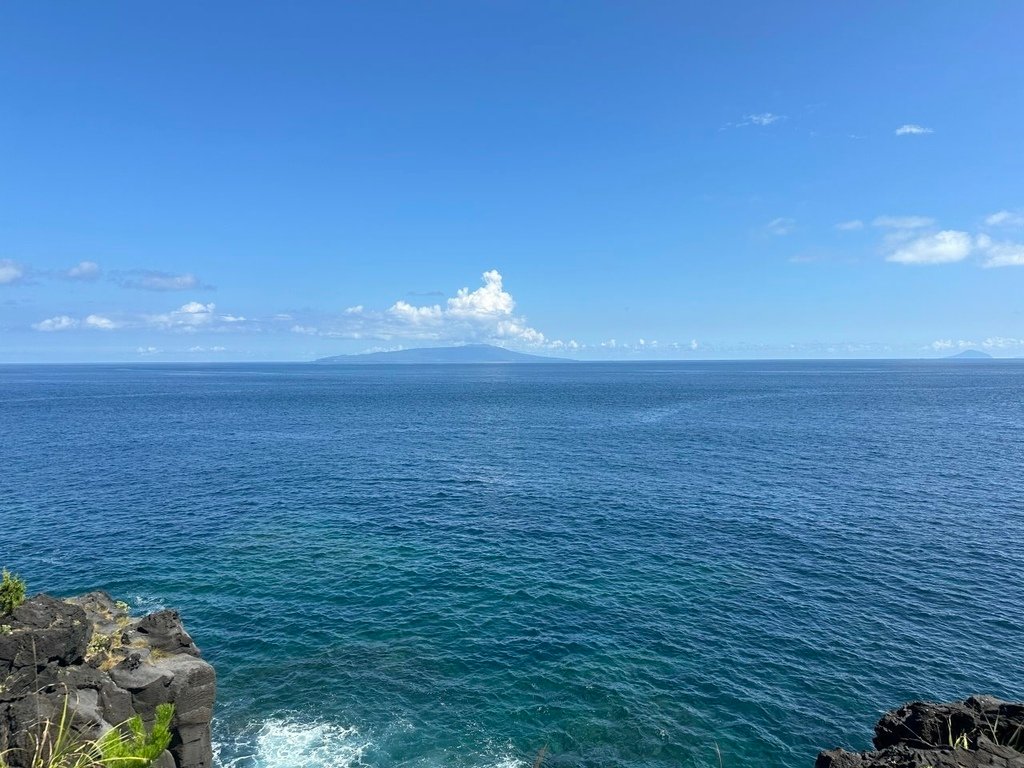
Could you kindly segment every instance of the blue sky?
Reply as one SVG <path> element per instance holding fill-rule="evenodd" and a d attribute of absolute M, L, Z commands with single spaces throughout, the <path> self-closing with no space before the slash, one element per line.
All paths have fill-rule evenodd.
<path fill-rule="evenodd" d="M 1018 2 L 644 2 L 174 3 L 51 3 L 34 0 L 4 4 L 0 36 L 0 361 L 197 360 L 299 360 L 346 352 L 475 341 L 583 358 L 920 357 L 976 346 L 999 356 L 1024 356 L 1024 5 Z"/>

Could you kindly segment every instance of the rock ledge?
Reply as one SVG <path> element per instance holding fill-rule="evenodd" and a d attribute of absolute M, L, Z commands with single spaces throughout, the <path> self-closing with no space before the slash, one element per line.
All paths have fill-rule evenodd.
<path fill-rule="evenodd" d="M 59 719 L 66 700 L 73 729 L 86 737 L 95 737 L 137 714 L 149 725 L 159 704 L 172 703 L 175 707 L 171 746 L 156 763 L 157 768 L 212 768 L 211 724 L 216 688 L 214 668 L 204 661 L 175 611 L 162 611 L 139 618 L 130 617 L 126 604 L 118 602 L 102 591 L 61 601 L 46 595 L 36 595 L 9 614 L 0 617 L 0 753 L 4 753 L 11 768 L 24 768 L 30 765 L 32 740 L 42 721 Z"/>
<path fill-rule="evenodd" d="M 825 751 L 819 754 L 815 764 L 816 768 L 973 768 L 985 766 L 995 768 L 1024 768 L 1024 704 L 1012 703 L 986 696 L 973 696 L 962 701 L 944 704 L 914 702 L 887 713 L 877 723 L 873 740 L 875 751 L 854 753 L 839 749 Z"/>

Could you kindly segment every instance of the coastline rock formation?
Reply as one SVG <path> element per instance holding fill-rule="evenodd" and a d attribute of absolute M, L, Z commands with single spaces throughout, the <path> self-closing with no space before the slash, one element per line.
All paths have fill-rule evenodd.
<path fill-rule="evenodd" d="M 816 761 L 815 768 L 972 768 L 984 766 L 1002 768 L 1024 768 L 1024 704 L 1010 703 L 988 696 L 973 696 L 962 701 L 945 704 L 914 702 L 887 713 L 877 723 L 873 740 L 875 751 L 853 753 L 838 749 L 821 752 Z"/>
<path fill-rule="evenodd" d="M 163 611 L 132 619 L 125 604 L 116 602 L 104 592 L 95 592 L 62 601 L 46 595 L 37 595 L 0 619 L 0 748 L 11 768 L 30 766 L 33 743 L 45 721 L 58 722 L 65 708 L 73 731 L 91 739 L 138 714 L 147 725 L 152 724 L 158 704 L 174 704 L 171 745 L 155 763 L 158 768 L 212 768 L 211 724 L 216 685 L 214 668 L 200 658 L 200 653 L 174 611 Z"/>

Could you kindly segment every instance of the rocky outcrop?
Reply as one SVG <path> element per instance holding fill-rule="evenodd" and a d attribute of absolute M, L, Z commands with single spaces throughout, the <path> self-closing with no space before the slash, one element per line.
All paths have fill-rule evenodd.
<path fill-rule="evenodd" d="M 157 763 L 158 768 L 212 768 L 211 724 L 216 685 L 214 669 L 202 657 L 175 611 L 160 611 L 139 619 L 130 617 L 128 607 L 100 591 L 62 601 L 41 594 L 23 603 L 11 614 L 0 616 L 0 750 L 12 768 L 29 766 L 34 743 L 46 721 L 58 722 L 65 710 L 74 730 L 84 737 L 95 737 L 137 714 L 149 725 L 159 704 L 173 703 L 172 743 Z"/>
<path fill-rule="evenodd" d="M 983 766 L 1001 768 L 1024 768 L 1024 704 L 1009 703 L 992 697 L 974 696 L 963 701 L 946 704 L 914 702 L 885 714 L 875 727 L 874 751 L 854 753 L 839 749 L 819 753 L 815 768 L 973 768 Z"/>

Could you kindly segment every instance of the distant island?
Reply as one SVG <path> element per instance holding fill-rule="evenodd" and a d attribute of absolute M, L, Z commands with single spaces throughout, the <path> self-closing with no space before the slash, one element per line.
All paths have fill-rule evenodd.
<path fill-rule="evenodd" d="M 422 348 L 333 356 L 314 360 L 314 364 L 511 364 L 534 363 L 556 363 L 575 362 L 569 359 L 521 353 L 486 344 L 468 344 L 459 346 Z"/>
<path fill-rule="evenodd" d="M 953 355 L 948 356 L 946 359 L 955 360 L 974 360 L 993 359 L 991 355 L 980 350 L 968 349 Z"/>

